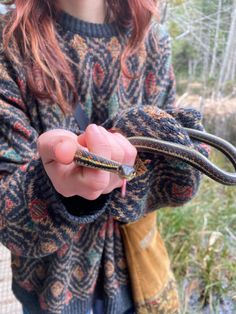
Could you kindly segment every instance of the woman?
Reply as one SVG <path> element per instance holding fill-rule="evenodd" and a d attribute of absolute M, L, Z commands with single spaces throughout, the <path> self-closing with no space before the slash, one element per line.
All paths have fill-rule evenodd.
<path fill-rule="evenodd" d="M 0 218 L 0 240 L 12 252 L 13 292 L 23 305 L 24 313 L 63 313 L 83 314 L 87 312 L 117 314 L 141 312 L 145 308 L 134 299 L 134 288 L 130 281 L 132 269 L 128 269 L 120 228 L 122 224 L 141 220 L 144 215 L 160 207 L 181 205 L 190 200 L 196 192 L 199 184 L 199 173 L 191 168 L 161 157 L 149 162 L 150 156 L 143 155 L 142 172 L 128 184 L 126 198 L 121 198 L 119 189 L 123 183 L 115 174 L 76 166 L 73 160 L 77 149 L 81 147 L 97 154 L 125 164 L 134 165 L 136 157 L 136 150 L 125 137 L 141 126 L 145 135 L 151 136 L 160 123 L 139 118 L 139 111 L 149 116 L 154 108 L 170 109 L 174 106 L 175 88 L 170 58 L 169 37 L 161 25 L 151 22 L 156 6 L 155 0 L 95 0 L 28 0 L 15 0 L 10 3 L 16 5 L 7 15 L 3 22 L 1 58 L 0 103 L 1 128 L 0 133 L 0 189 L 1 193 Z M 154 265 L 160 272 L 158 292 L 153 300 L 145 300 L 147 306 L 153 307 L 153 313 L 177 313 L 179 308 L 177 294 L 164 245 L 159 238 L 158 252 L 162 265 Z M 90 124 L 82 134 L 75 114 L 78 102 Z M 172 121 L 172 133 L 178 123 L 169 114 L 165 116 L 166 121 Z M 190 145 L 189 139 L 182 136 L 183 144 Z M 109 127 L 115 127 L 118 132 L 108 132 Z"/>

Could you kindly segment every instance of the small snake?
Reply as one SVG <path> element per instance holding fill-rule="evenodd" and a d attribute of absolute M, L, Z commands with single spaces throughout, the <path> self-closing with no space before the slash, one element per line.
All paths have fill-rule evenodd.
<path fill-rule="evenodd" d="M 190 138 L 203 142 L 221 151 L 229 160 L 235 169 L 234 173 L 227 172 L 221 169 L 200 153 L 191 147 L 187 147 L 183 145 L 148 137 L 139 136 L 127 137 L 131 144 L 135 146 L 138 152 L 143 152 L 156 153 L 177 158 L 189 164 L 217 182 L 226 185 L 236 185 L 236 148 L 228 142 L 218 137 L 205 132 L 198 131 L 193 129 L 184 128 Z M 136 175 L 136 171 L 135 167 L 124 165 L 114 161 L 104 158 L 83 150 L 77 150 L 75 157 L 75 161 L 77 165 L 92 168 L 104 170 L 117 174 L 121 179 L 129 181 L 133 179 Z"/>

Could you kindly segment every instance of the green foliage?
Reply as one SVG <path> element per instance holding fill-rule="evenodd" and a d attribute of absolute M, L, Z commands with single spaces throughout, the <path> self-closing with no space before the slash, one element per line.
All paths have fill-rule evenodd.
<path fill-rule="evenodd" d="M 175 6 L 181 5 L 186 1 L 184 0 L 170 0 L 170 3 Z"/>
<path fill-rule="evenodd" d="M 225 94 L 232 94 L 236 87 L 236 81 L 226 81 L 225 85 L 224 86 L 224 90 Z"/>
<path fill-rule="evenodd" d="M 169 31 L 173 40 L 173 63 L 178 84 L 178 80 L 199 81 L 204 82 L 205 86 L 210 88 L 209 92 L 213 92 L 219 87 L 218 83 L 227 45 L 232 17 L 233 4 L 233 0 L 222 0 L 221 10 L 219 10 L 219 0 L 190 0 L 186 1 L 182 0 L 171 0 L 169 5 L 170 9 L 170 13 L 167 20 Z M 228 83 L 226 87 L 222 92 L 226 95 L 232 91 Z M 220 13 L 220 18 L 219 31 L 217 36 L 217 27 L 218 9 Z M 181 87 L 177 86 L 178 90 L 182 91 Z M 215 64 L 212 59 L 216 60 Z"/>
<path fill-rule="evenodd" d="M 183 40 L 178 42 L 178 41 L 173 43 L 173 61 L 176 73 L 179 77 L 187 77 L 188 71 L 188 62 L 196 57 L 196 52 L 193 46 L 187 40 Z"/>
<path fill-rule="evenodd" d="M 182 31 L 180 27 L 177 22 L 173 20 L 173 22 L 172 20 L 169 24 L 169 32 L 171 36 L 171 37 L 175 38 L 176 37 L 182 33 Z"/>
<path fill-rule="evenodd" d="M 164 238 L 171 256 L 174 272 L 179 283 L 182 299 L 183 308 L 182 313 L 192 313 L 195 308 L 201 314 L 203 306 L 207 309 L 206 313 L 218 313 L 218 311 L 224 309 L 222 301 L 227 300 L 231 306 L 229 311 L 224 310 L 222 313 L 235 313 L 232 308 L 236 309 L 236 304 L 234 292 L 236 288 L 236 210 L 235 187 L 226 187 L 214 182 L 210 179 L 204 178 L 203 182 L 197 197 L 191 202 L 183 207 L 171 209 L 165 209 L 160 211 L 158 217 L 158 222 L 159 228 Z M 223 159 L 213 153 L 214 161 L 219 164 L 224 165 Z"/>

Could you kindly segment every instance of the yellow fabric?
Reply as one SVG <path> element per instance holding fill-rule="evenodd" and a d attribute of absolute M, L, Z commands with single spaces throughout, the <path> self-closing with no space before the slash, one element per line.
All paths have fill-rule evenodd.
<path fill-rule="evenodd" d="M 172 290 L 162 295 L 167 300 L 163 300 L 163 304 L 166 304 L 166 311 L 161 313 L 177 313 L 179 306 L 176 288 L 174 282 L 173 276 L 170 267 L 170 263 L 167 251 L 156 226 L 156 212 L 152 212 L 136 222 L 121 226 L 121 230 L 124 242 L 125 251 L 130 275 L 133 296 L 137 311 L 137 313 L 141 314 L 160 313 L 158 307 L 160 308 L 162 301 L 160 299 L 164 289 L 168 286 L 169 282 L 172 281 L 170 285 Z"/>

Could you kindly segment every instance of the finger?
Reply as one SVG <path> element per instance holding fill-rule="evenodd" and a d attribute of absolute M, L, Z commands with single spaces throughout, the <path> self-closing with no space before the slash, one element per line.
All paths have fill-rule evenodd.
<path fill-rule="evenodd" d="M 109 142 L 107 140 L 106 136 L 103 134 L 98 126 L 94 124 L 92 124 L 88 126 L 85 132 L 86 142 L 87 146 L 89 150 L 90 151 L 100 156 L 107 158 L 111 158 L 111 150 Z"/>
<path fill-rule="evenodd" d="M 66 139 L 54 145 L 54 149 L 53 147 L 55 157 L 55 161 L 62 164 L 68 164 L 72 163 L 73 160 L 77 149 L 78 149 L 78 145 L 76 145 L 76 143 L 70 139 Z"/>
<path fill-rule="evenodd" d="M 102 127 L 99 127 L 100 131 L 102 132 L 109 142 L 111 147 L 111 159 L 119 163 L 123 163 L 125 151 L 120 143 L 120 141 L 117 141 L 116 137 L 114 137 L 112 133 L 108 132 L 107 130 Z M 110 180 L 109 184 L 105 190 L 104 189 L 103 194 L 105 194 L 109 193 L 115 189 L 121 187 L 123 183 L 123 180 L 116 174 L 111 173 L 110 176 Z"/>
<path fill-rule="evenodd" d="M 122 148 L 124 152 L 124 156 L 122 162 L 124 164 L 126 164 L 132 166 L 134 165 L 137 155 L 137 150 L 124 136 L 119 133 L 115 133 L 111 134 L 116 138 L 116 140 L 120 145 Z"/>
<path fill-rule="evenodd" d="M 84 185 L 82 172 L 84 168 L 73 165 L 75 164 L 65 165 L 55 162 L 53 162 L 46 167 L 46 171 L 53 183 L 55 189 L 59 193 L 65 197 L 69 197 L 73 196 L 78 195 L 85 198 L 89 200 L 95 200 L 101 195 L 102 191 L 94 190 L 92 184 L 88 189 L 88 186 Z M 95 184 L 96 180 L 93 180 L 94 185 Z"/>
<path fill-rule="evenodd" d="M 80 134 L 77 139 L 78 142 L 81 146 L 86 147 L 87 147 L 86 138 L 85 133 L 81 134 Z"/>
<path fill-rule="evenodd" d="M 111 159 L 120 163 L 122 163 L 124 158 L 125 152 L 119 140 L 117 140 L 116 136 L 113 136 L 113 134 L 109 132 L 104 128 L 103 127 L 99 127 L 99 131 L 100 129 L 101 133 L 103 133 L 110 145 L 111 153 Z"/>
<path fill-rule="evenodd" d="M 93 153 L 99 156 L 110 159 L 111 157 L 111 150 L 110 145 L 106 138 L 95 124 L 91 124 L 86 128 L 85 133 L 85 139 L 88 150 Z M 84 178 L 83 184 L 88 186 L 91 190 L 98 191 L 102 191 L 106 188 L 109 183 L 110 177 L 110 173 L 106 171 L 94 169 L 87 168 L 83 168 L 83 180 Z"/>
<path fill-rule="evenodd" d="M 44 164 L 49 163 L 53 161 L 58 161 L 64 163 L 69 163 L 73 159 L 73 155 L 75 152 L 78 145 L 77 140 L 77 135 L 67 130 L 56 129 L 44 133 L 40 135 L 37 141 L 37 145 L 38 151 L 41 157 Z"/>
<path fill-rule="evenodd" d="M 54 161 L 46 165 L 45 169 L 53 184 L 53 185 L 57 192 L 66 197 L 72 196 L 76 194 L 74 186 L 75 181 L 71 180 L 71 173 L 73 172 L 74 168 L 74 164 L 72 163 L 68 165 L 65 165 Z"/>

